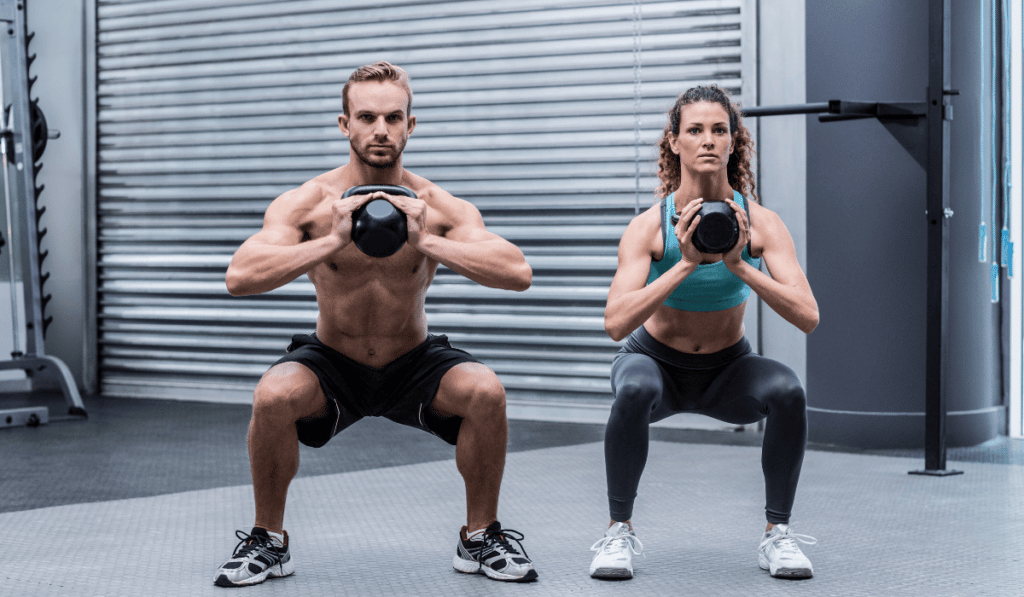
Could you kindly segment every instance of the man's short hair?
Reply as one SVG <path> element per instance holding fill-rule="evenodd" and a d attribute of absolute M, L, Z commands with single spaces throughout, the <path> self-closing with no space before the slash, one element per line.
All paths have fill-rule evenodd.
<path fill-rule="evenodd" d="M 409 75 L 401 68 L 385 61 L 379 61 L 372 64 L 359 67 L 353 72 L 344 86 L 342 92 L 343 112 L 349 116 L 349 90 L 352 83 L 368 81 L 389 82 L 396 83 L 406 91 L 409 99 L 407 107 L 407 117 L 411 112 L 413 93 L 409 84 Z"/>

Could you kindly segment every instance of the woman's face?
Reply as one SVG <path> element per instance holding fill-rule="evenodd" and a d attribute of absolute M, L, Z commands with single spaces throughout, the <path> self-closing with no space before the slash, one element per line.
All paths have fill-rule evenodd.
<path fill-rule="evenodd" d="M 693 174 L 709 174 L 726 170 L 733 143 L 731 132 L 729 128 L 729 114 L 723 106 L 715 102 L 699 102 L 681 106 L 679 133 L 670 139 L 672 151 L 679 156 L 681 168 L 689 171 Z"/>

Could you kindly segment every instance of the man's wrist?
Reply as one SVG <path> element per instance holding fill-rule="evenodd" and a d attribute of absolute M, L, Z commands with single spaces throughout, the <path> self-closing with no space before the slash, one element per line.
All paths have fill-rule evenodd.
<path fill-rule="evenodd" d="M 439 237 L 426 231 L 421 231 L 416 237 L 415 243 L 410 236 L 409 244 L 424 254 L 436 260 L 439 253 L 440 246 Z"/>
<path fill-rule="evenodd" d="M 351 239 L 344 239 L 341 235 L 335 234 L 329 234 L 322 239 L 323 243 L 331 254 L 346 247 L 351 241 Z"/>

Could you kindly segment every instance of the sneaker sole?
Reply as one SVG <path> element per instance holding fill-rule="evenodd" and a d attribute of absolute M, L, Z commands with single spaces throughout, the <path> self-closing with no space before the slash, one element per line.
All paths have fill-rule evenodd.
<path fill-rule="evenodd" d="M 804 579 L 813 577 L 813 572 L 811 569 L 803 568 L 779 568 L 774 571 L 771 570 L 767 562 L 759 561 L 759 567 L 763 570 L 769 571 L 770 575 L 776 578 L 799 579 Z"/>
<path fill-rule="evenodd" d="M 259 574 L 239 582 L 232 582 L 226 575 L 222 574 L 217 577 L 214 582 L 216 586 L 229 588 L 234 587 L 250 586 L 263 583 L 265 581 L 274 578 L 282 578 L 294 574 L 295 570 L 294 561 L 290 560 L 288 562 L 270 567 Z"/>
<path fill-rule="evenodd" d="M 480 573 L 480 564 L 474 560 L 468 560 L 464 559 L 458 555 L 454 555 L 452 564 L 454 569 L 463 573 Z"/>
<path fill-rule="evenodd" d="M 624 568 L 597 568 L 589 574 L 593 578 L 624 579 L 630 579 L 634 576 L 631 570 Z"/>
<path fill-rule="evenodd" d="M 453 568 L 460 572 L 470 574 L 483 574 L 492 579 L 507 582 L 530 582 L 536 580 L 538 576 L 537 572 L 533 569 L 528 570 L 526 574 L 519 577 L 498 572 L 491 569 L 485 566 L 481 566 L 480 563 L 472 560 L 465 560 L 457 555 L 453 557 Z"/>

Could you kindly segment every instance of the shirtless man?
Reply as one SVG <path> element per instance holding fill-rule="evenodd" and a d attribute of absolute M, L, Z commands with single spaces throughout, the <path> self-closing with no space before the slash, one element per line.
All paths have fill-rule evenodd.
<path fill-rule="evenodd" d="M 232 296 L 265 293 L 306 274 L 315 286 L 319 312 L 315 334 L 295 336 L 285 356 L 262 377 L 255 391 L 248 441 L 255 500 L 255 524 L 250 534 L 238 531 L 240 541 L 231 559 L 216 571 L 216 586 L 249 585 L 292 574 L 295 570 L 283 524 L 287 489 L 299 466 L 298 442 L 317 448 L 363 416 L 380 416 L 433 433 L 456 447 L 456 463 L 466 485 L 467 525 L 462 527 L 453 564 L 457 570 L 506 581 L 531 581 L 538 576 L 521 546 L 522 535 L 497 523 L 498 496 L 504 467 L 507 433 L 504 390 L 495 373 L 465 352 L 451 347 L 445 336 L 428 335 L 424 300 L 439 263 L 485 286 L 521 291 L 531 286 L 532 272 L 519 248 L 486 230 L 477 208 L 402 167 L 401 154 L 417 120 L 410 114 L 412 94 L 405 71 L 384 61 L 356 69 L 342 90 L 343 114 L 338 117 L 339 128 L 351 142 L 350 162 L 279 196 L 267 209 L 262 230 L 246 240 L 233 257 L 225 278 Z M 408 217 L 408 243 L 388 258 L 366 256 L 351 242 L 352 213 L 363 204 L 379 197 L 388 200 Z M 415 191 L 417 199 L 380 193 L 339 198 L 349 187 L 372 184 L 402 185 Z"/>

